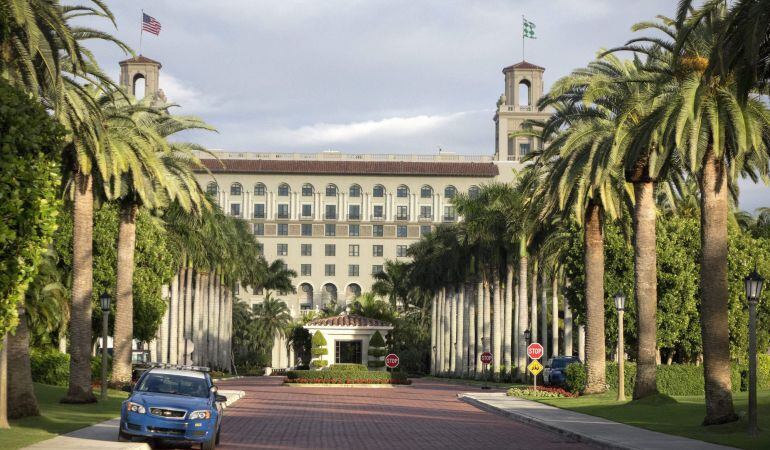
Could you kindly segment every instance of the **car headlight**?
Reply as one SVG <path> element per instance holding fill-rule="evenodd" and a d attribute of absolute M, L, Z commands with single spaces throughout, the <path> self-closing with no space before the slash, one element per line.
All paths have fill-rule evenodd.
<path fill-rule="evenodd" d="M 211 416 L 211 412 L 208 410 L 197 410 L 199 411 L 194 411 L 189 415 L 189 419 L 193 420 L 198 419 L 209 419 Z"/>
<path fill-rule="evenodd" d="M 141 414 L 145 414 L 146 410 L 144 406 L 133 402 L 127 402 L 126 405 L 126 410 L 129 412 L 133 412 Z"/>

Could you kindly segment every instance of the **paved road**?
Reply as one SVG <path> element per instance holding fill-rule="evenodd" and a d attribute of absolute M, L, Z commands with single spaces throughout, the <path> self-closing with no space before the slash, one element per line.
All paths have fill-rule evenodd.
<path fill-rule="evenodd" d="M 223 425 L 220 449 L 443 449 L 520 449 L 587 448 L 584 444 L 569 441 L 559 435 L 478 409 L 457 399 L 457 394 L 473 388 L 416 379 L 412 387 L 380 388 L 299 388 L 282 386 L 280 378 L 257 377 L 220 383 L 222 388 L 245 390 L 246 396 L 227 410 Z"/>

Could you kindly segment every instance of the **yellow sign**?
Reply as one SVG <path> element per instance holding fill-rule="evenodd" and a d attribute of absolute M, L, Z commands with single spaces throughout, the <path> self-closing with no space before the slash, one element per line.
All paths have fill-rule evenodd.
<path fill-rule="evenodd" d="M 528 365 L 528 369 L 532 374 L 536 376 L 543 370 L 543 366 L 537 361 L 539 360 L 534 360 Z"/>

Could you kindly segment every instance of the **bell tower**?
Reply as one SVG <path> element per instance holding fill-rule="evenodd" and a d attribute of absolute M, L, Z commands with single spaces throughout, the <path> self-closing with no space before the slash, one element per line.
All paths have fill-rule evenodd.
<path fill-rule="evenodd" d="M 546 69 L 526 61 L 506 67 L 502 70 L 504 76 L 504 93 L 498 101 L 496 113 L 494 117 L 496 132 L 495 160 L 519 164 L 522 159 L 540 144 L 535 139 L 527 137 L 511 137 L 510 133 L 522 129 L 523 122 L 527 120 L 544 120 L 550 115 L 549 111 L 539 111 L 536 105 L 538 100 L 544 93 L 543 73 Z"/>
<path fill-rule="evenodd" d="M 120 78 L 120 85 L 127 89 L 128 92 L 137 97 L 142 93 L 137 91 L 137 85 L 144 82 L 144 93 L 143 97 L 160 98 L 164 98 L 162 91 L 159 88 L 159 73 L 162 66 L 160 63 L 149 58 L 140 55 L 123 61 L 119 63 L 121 69 Z"/>

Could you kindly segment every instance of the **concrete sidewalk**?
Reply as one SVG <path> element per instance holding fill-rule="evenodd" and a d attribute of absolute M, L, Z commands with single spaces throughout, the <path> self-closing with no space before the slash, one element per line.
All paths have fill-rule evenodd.
<path fill-rule="evenodd" d="M 150 446 L 146 443 L 132 442 L 117 442 L 119 423 L 119 418 L 109 420 L 40 442 L 24 448 L 24 450 L 96 450 L 150 450 Z M 226 408 L 245 396 L 245 391 L 225 390 L 219 390 L 220 394 L 226 396 L 228 400 L 224 405 Z"/>
<path fill-rule="evenodd" d="M 714 450 L 731 448 L 687 438 L 657 432 L 615 422 L 602 418 L 575 412 L 516 397 L 509 397 L 504 393 L 465 393 L 457 395 L 459 399 L 482 409 L 550 430 L 580 441 L 603 448 L 624 449 L 693 449 Z"/>

